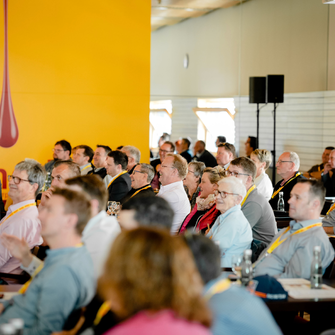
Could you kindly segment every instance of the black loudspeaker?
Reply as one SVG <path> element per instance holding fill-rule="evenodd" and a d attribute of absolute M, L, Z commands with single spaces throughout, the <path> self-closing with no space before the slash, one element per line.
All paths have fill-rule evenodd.
<path fill-rule="evenodd" d="M 268 75 L 267 78 L 267 102 L 270 103 L 283 103 L 284 101 L 284 75 Z"/>
<path fill-rule="evenodd" d="M 249 80 L 249 103 L 265 103 L 266 101 L 266 77 L 250 77 Z"/>

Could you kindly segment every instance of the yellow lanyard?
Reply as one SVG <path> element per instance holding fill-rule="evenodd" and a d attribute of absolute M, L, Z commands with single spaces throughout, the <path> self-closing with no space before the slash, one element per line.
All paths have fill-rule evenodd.
<path fill-rule="evenodd" d="M 335 203 L 334 203 L 327 212 L 326 215 L 327 215 L 332 211 L 333 211 L 335 207 Z"/>
<path fill-rule="evenodd" d="M 229 279 L 222 279 L 211 287 L 209 291 L 204 296 L 206 300 L 209 300 L 213 295 L 224 292 L 226 290 L 230 287 L 231 284 Z"/>
<path fill-rule="evenodd" d="M 301 175 L 301 172 L 299 172 L 289 180 L 281 187 L 276 191 L 273 194 L 271 198 L 272 199 L 284 188 L 287 184 L 296 178 L 300 175 Z"/>
<path fill-rule="evenodd" d="M 135 192 L 129 199 L 130 199 L 140 192 L 146 189 L 151 188 L 151 185 L 149 185 Z"/>
<path fill-rule="evenodd" d="M 98 325 L 103 317 L 105 316 L 110 309 L 110 302 L 104 302 L 100 307 L 96 315 L 96 317 L 93 324 L 94 324 L 94 326 Z"/>
<path fill-rule="evenodd" d="M 280 240 L 283 235 L 290 230 L 290 227 L 287 227 L 287 228 L 276 240 L 269 248 L 266 253 L 269 254 L 270 254 L 280 245 L 285 241 L 286 241 L 288 237 L 282 240 Z M 320 223 L 316 223 L 300 229 L 290 235 L 291 236 L 304 232 L 314 227 L 321 227 L 322 225 L 321 221 Z"/>
<path fill-rule="evenodd" d="M 0 224 L 0 225 L 2 224 L 12 216 L 19 212 L 20 211 L 26 208 L 33 207 L 31 206 L 36 206 L 36 203 L 31 203 L 26 205 L 25 205 L 21 207 L 14 211 L 6 217 L 3 220 Z"/>
<path fill-rule="evenodd" d="M 126 171 L 124 171 L 119 174 L 121 175 L 118 175 L 115 179 L 111 179 L 113 180 L 108 184 L 107 190 L 111 184 L 118 178 L 122 175 L 128 172 Z"/>
<path fill-rule="evenodd" d="M 256 187 L 256 185 L 253 185 L 248 191 L 246 195 L 241 204 L 241 208 L 247 199 L 249 195 Z"/>
<path fill-rule="evenodd" d="M 21 294 L 24 294 L 27 290 L 32 281 L 36 276 L 43 268 L 44 267 L 44 263 L 42 262 L 35 271 L 32 275 L 30 279 L 24 284 L 18 292 Z M 76 248 L 82 247 L 83 245 L 83 243 L 79 243 L 74 246 Z"/>
<path fill-rule="evenodd" d="M 92 166 L 90 165 L 87 166 L 80 171 L 83 171 L 89 168 L 90 167 Z"/>

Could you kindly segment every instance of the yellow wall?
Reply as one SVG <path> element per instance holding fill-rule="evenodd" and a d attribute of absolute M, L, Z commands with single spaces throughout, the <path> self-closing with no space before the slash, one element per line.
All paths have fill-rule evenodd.
<path fill-rule="evenodd" d="M 9 29 L 9 71 L 13 105 L 19 128 L 19 139 L 12 148 L 0 148 L 0 169 L 5 169 L 10 175 L 16 163 L 27 157 L 35 159 L 43 163 L 52 158 L 52 149 L 55 142 L 64 138 L 73 145 L 86 144 L 95 149 L 96 144 L 107 144 L 114 149 L 120 145 L 135 145 L 141 150 L 143 163 L 149 161 L 149 114 L 150 46 L 150 0 L 129 0 L 125 1 L 97 0 L 59 0 L 55 1 L 35 0 L 24 1 L 18 0 L 10 0 L 8 13 Z M 3 41 L 3 7 L 0 6 L 0 84 L 2 87 Z M 4 190 L 4 199 L 8 190 Z"/>

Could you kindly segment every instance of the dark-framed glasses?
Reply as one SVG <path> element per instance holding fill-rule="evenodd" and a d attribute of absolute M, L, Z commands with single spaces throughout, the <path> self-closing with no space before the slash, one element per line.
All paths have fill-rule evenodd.
<path fill-rule="evenodd" d="M 277 164 L 280 164 L 288 162 L 293 163 L 292 161 L 287 161 L 279 160 L 278 159 Z"/>
<path fill-rule="evenodd" d="M 12 178 L 14 180 L 12 181 L 16 184 L 20 184 L 21 181 L 25 181 L 31 183 L 31 181 L 29 180 L 23 179 L 12 175 L 8 175 L 8 180 L 9 182 Z"/>
<path fill-rule="evenodd" d="M 227 170 L 226 173 L 228 176 L 239 176 L 241 175 L 250 176 L 249 174 L 241 173 Z"/>
<path fill-rule="evenodd" d="M 133 170 L 132 175 L 136 175 L 134 174 L 139 173 L 144 174 L 144 172 L 136 170 Z"/>
<path fill-rule="evenodd" d="M 53 152 L 58 153 L 62 152 L 63 151 L 65 150 L 61 149 L 53 149 L 52 148 Z"/>

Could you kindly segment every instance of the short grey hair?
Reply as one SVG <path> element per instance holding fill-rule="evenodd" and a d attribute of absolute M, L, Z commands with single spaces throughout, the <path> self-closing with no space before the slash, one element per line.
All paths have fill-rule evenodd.
<path fill-rule="evenodd" d="M 189 167 L 192 166 L 194 167 L 194 176 L 197 177 L 201 178 L 203 174 L 204 170 L 206 167 L 204 163 L 202 162 L 190 162 L 188 165 Z"/>
<path fill-rule="evenodd" d="M 140 171 L 147 174 L 147 181 L 149 184 L 153 180 L 155 173 L 155 172 L 154 168 L 150 165 L 145 163 L 141 163 L 140 165 L 139 163 L 140 169 Z"/>
<path fill-rule="evenodd" d="M 80 168 L 78 164 L 72 161 L 68 160 L 57 160 L 54 165 L 53 169 L 54 169 L 62 165 L 65 165 L 69 171 L 69 178 L 73 178 L 79 176 L 81 176 L 81 172 Z"/>
<path fill-rule="evenodd" d="M 232 176 L 230 176 L 220 180 L 218 183 L 218 185 L 225 183 L 230 185 L 232 190 L 232 193 L 235 193 L 241 196 L 243 200 L 246 194 L 246 188 L 245 186 L 240 179 Z"/>
<path fill-rule="evenodd" d="M 270 152 L 268 150 L 264 149 L 256 149 L 250 154 L 254 154 L 258 159 L 261 163 L 265 162 L 265 170 L 267 170 L 271 164 L 272 162 L 272 156 Z"/>
<path fill-rule="evenodd" d="M 290 157 L 290 161 L 292 161 L 295 165 L 297 171 L 299 170 L 300 166 L 300 159 L 297 153 L 293 152 L 288 152 Z"/>
<path fill-rule="evenodd" d="M 127 145 L 129 146 L 125 146 L 120 150 L 123 151 L 127 151 L 128 155 L 134 158 L 135 162 L 138 163 L 140 162 L 141 154 L 140 150 L 137 148 L 133 146 Z"/>
<path fill-rule="evenodd" d="M 26 158 L 25 160 L 20 162 L 15 166 L 15 170 L 23 171 L 27 171 L 28 179 L 31 185 L 37 183 L 38 187 L 35 193 L 35 197 L 39 193 L 43 186 L 45 181 L 46 173 L 45 169 L 44 168 L 40 163 L 35 160 Z"/>

